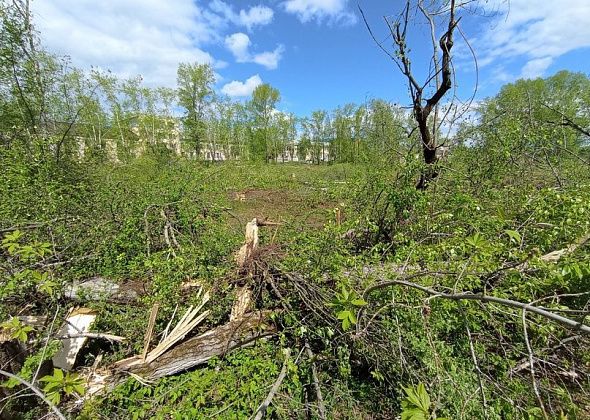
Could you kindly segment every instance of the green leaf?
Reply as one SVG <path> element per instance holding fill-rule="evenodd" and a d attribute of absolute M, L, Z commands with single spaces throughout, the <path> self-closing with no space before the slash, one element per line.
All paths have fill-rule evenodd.
<path fill-rule="evenodd" d="M 520 234 L 517 231 L 513 230 L 505 230 L 504 232 L 508 237 L 509 235 L 510 240 L 516 244 L 521 244 L 522 242 L 522 238 Z"/>
<path fill-rule="evenodd" d="M 403 388 L 406 394 L 406 398 L 402 402 L 402 419 L 415 420 L 428 419 L 430 415 L 430 409 L 431 401 L 424 385 L 425 384 L 419 383 L 417 387 L 411 387 Z"/>
<path fill-rule="evenodd" d="M 417 389 L 417 395 L 420 401 L 420 405 L 419 405 L 424 411 L 428 411 L 430 409 L 431 401 L 429 396 L 423 383 L 419 383 Z"/>
<path fill-rule="evenodd" d="M 59 392 L 50 392 L 46 394 L 47 399 L 53 403 L 55 405 L 59 405 L 59 404 L 61 400 L 61 396 Z"/>
<path fill-rule="evenodd" d="M 74 391 L 80 395 L 84 395 L 85 393 L 85 389 L 83 385 L 81 384 L 77 384 L 75 385 L 74 386 Z"/>
<path fill-rule="evenodd" d="M 401 419 L 404 420 L 427 420 L 427 418 L 424 412 L 417 408 L 413 408 L 409 409 L 406 409 L 402 411 L 401 415 Z"/>
<path fill-rule="evenodd" d="M 17 317 L 10 318 L 10 320 L 0 324 L 0 328 L 4 329 L 10 334 L 11 338 L 16 339 L 23 342 L 26 342 L 28 338 L 28 333 L 34 330 L 31 326 L 23 324 Z"/>
<path fill-rule="evenodd" d="M 344 310 L 337 313 L 337 319 L 344 320 L 349 318 L 349 313 L 351 313 L 347 310 Z"/>
<path fill-rule="evenodd" d="M 342 320 L 342 329 L 345 331 L 347 331 L 351 326 L 350 322 L 348 318 L 346 318 Z"/>

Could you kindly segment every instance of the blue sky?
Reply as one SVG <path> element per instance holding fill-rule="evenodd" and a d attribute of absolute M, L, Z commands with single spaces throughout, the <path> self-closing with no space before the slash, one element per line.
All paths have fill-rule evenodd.
<path fill-rule="evenodd" d="M 283 99 L 277 108 L 303 116 L 316 109 L 331 109 L 347 103 L 361 103 L 368 99 L 381 98 L 405 105 L 409 102 L 404 79 L 394 64 L 373 42 L 358 12 L 357 2 L 344 0 L 206 1 L 182 0 L 34 0 L 33 5 L 34 21 L 46 47 L 56 53 L 70 56 L 74 65 L 87 69 L 93 66 L 111 70 L 124 77 L 141 74 L 148 85 L 174 87 L 178 62 L 207 62 L 212 64 L 218 77 L 216 88 L 218 92 L 245 101 L 258 83 L 269 83 L 280 90 Z M 481 3 L 479 9 L 463 13 L 460 27 L 476 52 L 479 66 L 478 99 L 495 94 L 503 84 L 524 77 L 548 76 L 562 69 L 590 73 L 590 0 L 504 0 L 489 0 Z M 382 17 L 398 15 L 404 2 L 400 0 L 358 0 L 378 39 L 386 39 L 387 30 Z M 457 75 L 457 97 L 468 100 L 475 85 L 474 64 L 466 44 L 458 35 L 454 58 Z M 428 68 L 429 47 L 428 30 L 423 21 L 409 29 L 415 71 L 420 75 Z"/>

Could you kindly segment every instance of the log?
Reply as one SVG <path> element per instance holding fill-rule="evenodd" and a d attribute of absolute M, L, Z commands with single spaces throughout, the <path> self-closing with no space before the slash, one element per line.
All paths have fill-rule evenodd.
<path fill-rule="evenodd" d="M 121 284 L 109 279 L 102 277 L 93 277 L 82 281 L 77 281 L 65 290 L 64 297 L 68 299 L 75 300 L 85 299 L 93 301 L 106 301 L 112 303 L 116 303 L 125 304 L 137 301 L 142 296 L 147 294 L 144 283 L 137 281 L 128 281 Z"/>
<path fill-rule="evenodd" d="M 562 258 L 575 252 L 579 248 L 583 246 L 590 241 L 590 231 L 583 236 L 577 239 L 576 241 L 565 248 L 558 250 L 553 251 L 543 255 L 540 258 L 541 261 L 549 263 L 555 263 L 559 262 Z M 514 267 L 516 270 L 522 272 L 526 271 L 530 268 L 530 264 L 526 261 Z"/>
<path fill-rule="evenodd" d="M 258 311 L 244 315 L 241 319 L 232 321 L 179 344 L 150 363 L 138 364 L 135 357 L 121 361 L 116 364 L 116 370 L 127 372 L 137 375 L 149 381 L 178 373 L 202 364 L 214 357 L 223 355 L 230 351 L 247 345 L 260 338 L 271 336 L 276 333 L 276 328 L 268 322 L 272 311 Z"/>

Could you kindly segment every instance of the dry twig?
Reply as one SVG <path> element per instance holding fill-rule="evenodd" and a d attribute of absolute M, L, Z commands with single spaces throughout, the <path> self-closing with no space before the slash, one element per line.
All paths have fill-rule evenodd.
<path fill-rule="evenodd" d="M 44 401 L 51 409 L 60 420 L 66 420 L 66 418 L 52 402 L 48 400 L 46 396 L 37 388 L 32 384 L 16 375 L 10 373 L 0 369 L 0 374 L 17 381 L 28 388 L 32 391 Z"/>
<path fill-rule="evenodd" d="M 265 399 L 260 405 L 252 417 L 254 420 L 258 420 L 262 419 L 268 407 L 271 403 L 275 395 L 278 391 L 287 373 L 287 369 L 290 358 L 291 349 L 287 349 L 285 353 L 285 360 L 282 367 L 281 371 L 277 379 L 273 385 L 269 393 Z"/>

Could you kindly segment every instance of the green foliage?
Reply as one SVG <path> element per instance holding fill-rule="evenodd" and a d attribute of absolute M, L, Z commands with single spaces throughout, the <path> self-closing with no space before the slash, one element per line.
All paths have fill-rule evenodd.
<path fill-rule="evenodd" d="M 206 127 L 207 123 L 206 116 L 208 107 L 211 102 L 214 95 L 213 85 L 215 81 L 215 77 L 211 66 L 207 64 L 196 64 L 180 63 L 178 69 L 177 75 L 178 95 L 178 101 L 180 106 L 184 108 L 185 114 L 183 121 L 185 140 L 190 151 L 194 151 L 198 157 L 205 141 Z"/>
<path fill-rule="evenodd" d="M 259 344 L 254 348 L 230 353 L 224 360 L 212 359 L 206 367 L 174 377 L 165 378 L 150 386 L 145 386 L 131 379 L 100 400 L 92 403 L 85 408 L 81 418 L 86 419 L 96 418 L 97 415 L 110 416 L 117 418 L 144 419 L 184 418 L 203 419 L 212 417 L 224 419 L 249 417 L 266 396 L 269 388 L 276 379 L 282 364 L 281 358 L 271 344 Z M 292 395 L 302 390 L 298 377 L 298 366 L 290 363 L 287 378 L 281 390 Z M 295 403 L 277 396 L 267 411 L 269 415 L 288 416 Z"/>
<path fill-rule="evenodd" d="M 34 375 L 41 364 L 46 361 L 51 359 L 61 346 L 61 342 L 57 340 L 51 340 L 45 348 L 40 349 L 37 353 L 29 355 L 25 360 L 22 367 L 18 373 L 18 376 L 28 381 L 32 380 Z M 2 384 L 1 386 L 11 389 L 20 385 L 20 382 L 12 378 Z"/>
<path fill-rule="evenodd" d="M 528 374 L 515 372 L 526 352 L 519 314 L 508 308 L 445 300 L 400 285 L 378 289 L 362 300 L 363 290 L 378 282 L 411 276 L 419 285 L 450 293 L 471 292 L 538 304 L 561 315 L 586 316 L 590 258 L 584 238 L 590 231 L 590 173 L 587 169 L 590 84 L 586 75 L 561 72 L 547 79 L 516 81 L 481 103 L 475 117 L 444 141 L 450 153 L 437 164 L 438 177 L 425 192 L 414 187 L 424 167 L 415 149 L 417 134 L 406 111 L 382 100 L 314 112 L 306 119 L 279 112 L 280 92 L 268 84 L 258 86 L 247 104 L 214 96 L 214 73 L 209 65 L 180 64 L 177 89 L 147 88 L 138 77 L 121 79 L 108 72 L 73 70 L 68 61 L 44 52 L 17 2 L 2 1 L 0 61 L 0 225 L 4 234 L 0 246 L 0 312 L 7 335 L 32 347 L 18 374 L 29 381 L 61 344 L 55 340 L 44 346 L 50 330 L 42 327 L 35 335 L 13 315 L 25 309 L 36 314 L 52 314 L 63 285 L 97 276 L 136 284 L 148 293 L 137 305 L 114 305 L 108 302 L 80 302 L 100 311 L 95 328 L 126 336 L 129 342 L 115 348 L 100 345 L 108 362 L 142 351 L 146 309 L 155 302 L 162 304 L 155 331 L 163 331 L 178 304 L 180 312 L 196 298 L 181 287 L 188 280 L 212 290 L 212 313 L 197 334 L 227 321 L 237 281 L 254 287 L 256 309 L 272 309 L 280 337 L 232 352 L 202 368 L 144 386 L 132 379 L 84 407 L 81 418 L 243 418 L 251 415 L 279 374 L 283 347 L 314 349 L 311 359 L 302 350 L 268 411 L 279 419 L 314 414 L 311 367 L 316 366 L 330 418 L 391 417 L 400 412 L 403 419 L 431 419 L 436 414 L 462 418 L 484 418 L 480 394 L 487 398 L 487 418 L 534 418 L 540 415 Z M 589 377 L 587 340 L 529 313 L 529 339 L 539 365 L 537 380 L 552 417 L 584 418 L 587 396 L 578 386 Z M 243 241 L 244 223 L 255 217 L 280 222 L 280 226 L 260 228 L 260 251 L 251 274 L 236 273 L 233 254 Z M 53 402 L 84 391 L 80 377 L 57 370 L 40 380 Z M 293 143 L 299 136 L 298 159 L 331 165 L 258 165 L 255 161 L 274 162 L 296 153 Z M 9 404 L 33 418 L 41 407 L 21 397 Z M 198 162 L 204 153 L 216 160 L 222 153 L 241 162 Z M 552 261 L 545 254 L 565 249 L 571 251 Z M 88 347 L 82 365 L 94 358 L 96 348 Z M 402 384 L 415 384 L 400 398 L 395 398 Z M 283 274 L 297 273 L 297 285 Z M 19 384 L 7 380 L 7 390 Z M 177 105 L 185 112 L 176 119 Z"/>
<path fill-rule="evenodd" d="M 84 395 L 85 391 L 83 378 L 77 377 L 79 375 L 68 372 L 65 375 L 61 369 L 54 369 L 53 375 L 47 375 L 41 378 L 40 377 L 40 382 L 44 382 L 43 390 L 49 400 L 55 404 L 59 404 L 63 396 L 77 395 L 80 396 Z"/>
<path fill-rule="evenodd" d="M 16 230 L 11 233 L 7 233 L 4 237 L 1 243 L 1 247 L 7 250 L 8 253 L 13 256 L 17 256 L 21 261 L 30 262 L 43 258 L 47 254 L 51 252 L 51 244 L 46 242 L 35 242 L 28 244 L 22 244 L 18 241 L 23 237 L 23 232 Z"/>
<path fill-rule="evenodd" d="M 43 293 L 50 296 L 52 295 L 57 284 L 52 278 L 51 272 L 41 271 L 37 269 L 31 268 L 32 264 L 40 262 L 52 252 L 50 243 L 44 242 L 34 241 L 30 243 L 23 243 L 21 239 L 25 236 L 21 231 L 16 230 L 11 233 L 7 233 L 4 237 L 0 245 L 13 259 L 9 262 L 9 266 L 3 268 L 7 271 L 0 279 L 0 296 L 10 296 L 14 294 L 24 294 L 33 286 Z"/>
<path fill-rule="evenodd" d="M 356 324 L 357 320 L 355 313 L 357 309 L 366 305 L 368 303 L 361 299 L 354 290 L 347 289 L 345 285 L 341 284 L 340 292 L 336 292 L 333 302 L 330 304 L 336 312 L 337 319 L 341 320 L 341 325 L 343 330 L 346 331 Z"/>
<path fill-rule="evenodd" d="M 426 420 L 431 418 L 430 411 L 431 401 L 425 387 L 422 383 L 419 383 L 417 387 L 408 387 L 403 389 L 406 395 L 401 404 L 402 410 L 401 416 L 403 420 Z"/>
<path fill-rule="evenodd" d="M 28 333 L 34 330 L 31 326 L 23 324 L 18 317 L 12 317 L 10 320 L 3 322 L 0 326 L 11 338 L 16 339 L 23 342 L 27 342 L 28 338 Z"/>
<path fill-rule="evenodd" d="M 416 387 L 407 387 L 403 389 L 406 395 L 401 404 L 402 410 L 401 416 L 402 420 L 422 420 L 435 419 L 444 420 L 443 418 L 434 416 L 431 411 L 431 401 L 429 396 L 423 383 L 419 383 Z"/>
<path fill-rule="evenodd" d="M 261 84 L 256 87 L 253 92 L 251 101 L 248 103 L 248 107 L 252 114 L 251 145 L 250 155 L 258 160 L 267 162 L 274 161 L 278 155 L 278 151 L 273 148 L 273 139 L 276 135 L 277 120 L 273 114 L 276 105 L 280 100 L 280 92 L 275 88 L 268 84 Z"/>

